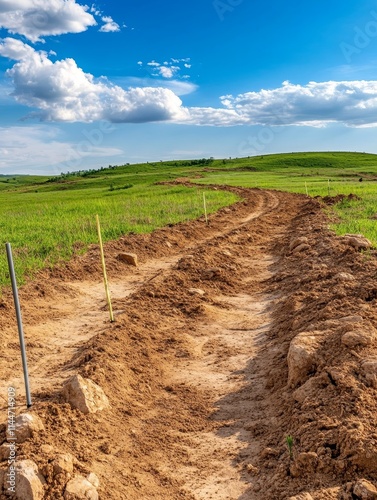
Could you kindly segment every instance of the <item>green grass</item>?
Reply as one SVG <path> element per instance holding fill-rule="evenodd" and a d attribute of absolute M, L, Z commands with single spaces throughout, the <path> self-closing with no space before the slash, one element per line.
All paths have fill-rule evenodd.
<path fill-rule="evenodd" d="M 172 187 L 155 185 L 156 182 L 172 180 L 179 177 L 185 177 L 202 184 L 205 191 L 209 214 L 236 201 L 237 197 L 227 192 L 206 190 L 206 184 L 226 184 L 234 186 L 253 187 L 283 190 L 305 194 L 307 189 L 310 196 L 321 196 L 352 193 L 361 197 L 360 201 L 345 200 L 333 209 L 341 221 L 333 226 L 340 235 L 349 232 L 363 233 L 377 245 L 377 221 L 372 218 L 377 212 L 377 155 L 358 153 L 332 153 L 297 153 L 207 161 L 176 161 L 128 165 L 103 169 L 97 171 L 68 174 L 55 178 L 32 176 L 0 176 L 0 225 L 1 243 L 11 242 L 19 283 L 45 266 L 54 266 L 58 261 L 70 259 L 75 252 L 83 252 L 89 244 L 97 242 L 95 215 L 99 213 L 104 240 L 115 239 L 130 232 L 140 233 L 152 231 L 157 228 L 198 217 L 204 213 L 202 193 L 198 188 Z M 0 254 L 0 286 L 8 285 L 5 246 Z"/>
<path fill-rule="evenodd" d="M 362 233 L 377 246 L 377 222 L 373 217 L 377 212 L 377 155 L 358 153 L 296 153 L 292 154 L 271 155 L 228 161 L 221 170 L 205 172 L 205 177 L 198 181 L 203 184 L 219 183 L 237 186 L 267 188 L 306 194 L 306 190 L 310 196 L 335 196 L 339 194 L 356 194 L 361 200 L 350 201 L 346 200 L 335 206 L 333 210 L 339 219 L 338 223 L 331 224 L 331 228 L 341 235 L 348 233 Z"/>
<path fill-rule="evenodd" d="M 202 191 L 195 188 L 156 186 L 151 184 L 139 183 L 125 190 L 119 189 L 111 190 L 105 182 L 101 187 L 88 187 L 80 189 L 51 191 L 43 185 L 36 190 L 27 186 L 10 193 L 0 192 L 0 233 L 3 246 L 8 240 L 13 247 L 15 265 L 19 282 L 22 283 L 27 276 L 31 276 L 39 269 L 50 266 L 54 266 L 58 261 L 70 259 L 75 251 L 84 251 L 89 244 L 97 242 L 95 214 L 99 214 L 104 241 L 115 239 L 130 232 L 139 233 L 150 232 L 157 228 L 202 216 L 204 212 Z M 237 199 L 233 194 L 220 191 L 205 190 L 208 210 L 211 214 L 221 207 L 234 203 Z M 4 251 L 0 253 L 0 285 L 7 285 L 9 281 L 4 246 Z"/>

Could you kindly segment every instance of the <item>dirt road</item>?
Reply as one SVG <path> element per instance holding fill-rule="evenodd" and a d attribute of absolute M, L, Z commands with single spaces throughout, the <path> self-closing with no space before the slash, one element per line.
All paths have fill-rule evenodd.
<path fill-rule="evenodd" d="M 377 441 L 372 418 L 376 403 L 376 386 L 372 375 L 365 368 L 365 361 L 373 360 L 376 354 L 373 276 L 377 276 L 376 258 L 372 255 L 367 258 L 328 231 L 327 222 L 317 201 L 288 193 L 235 189 L 243 201 L 212 216 L 208 227 L 203 219 L 155 231 L 152 235 L 131 235 L 106 245 L 107 266 L 117 322 L 109 324 L 103 290 L 97 246 L 67 265 L 41 275 L 21 290 L 33 401 L 32 411 L 40 416 L 46 429 L 18 446 L 18 459 L 33 459 L 45 479 L 44 499 L 63 498 L 69 476 L 55 473 L 52 464 L 58 454 L 69 453 L 75 457 L 75 474 L 95 473 L 100 478 L 99 497 L 105 499 L 200 499 L 233 500 L 286 499 L 305 492 L 303 499 L 356 498 L 354 490 L 359 479 L 372 480 L 377 461 Z M 0 393 L 4 400 L 9 385 L 17 389 L 18 413 L 25 411 L 20 362 L 10 296 L 4 296 L 1 303 Z M 111 408 L 88 416 L 72 409 L 61 397 L 63 381 L 76 372 L 100 385 L 110 400 Z M 116 258 L 125 250 L 138 254 L 140 265 L 135 269 Z M 345 344 L 343 335 L 356 332 L 367 332 L 362 343 Z M 305 358 L 294 358 L 293 343 L 304 337 Z M 286 442 L 287 436 L 292 436 L 295 444 L 290 455 Z M 7 419 L 4 405 L 0 422 Z"/>

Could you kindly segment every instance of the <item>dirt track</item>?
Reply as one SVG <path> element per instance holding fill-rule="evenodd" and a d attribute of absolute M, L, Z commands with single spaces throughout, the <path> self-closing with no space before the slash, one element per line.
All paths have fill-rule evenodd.
<path fill-rule="evenodd" d="M 76 459 L 76 473 L 96 472 L 100 479 L 99 495 L 104 499 L 286 499 L 300 492 L 309 492 L 313 499 L 352 498 L 351 491 L 358 478 L 373 479 L 377 464 L 377 436 L 375 432 L 376 386 L 363 368 L 363 360 L 376 356 L 374 300 L 377 295 L 374 281 L 377 271 L 375 256 L 365 257 L 326 230 L 327 221 L 318 202 L 301 196 L 269 191 L 235 189 L 245 200 L 211 217 L 208 228 L 203 220 L 162 229 L 146 236 L 131 235 L 106 245 L 107 266 L 117 322 L 109 324 L 103 292 L 97 247 L 65 266 L 40 276 L 21 291 L 34 404 L 33 409 L 44 421 L 46 431 L 19 445 L 17 457 L 34 459 L 47 481 L 45 499 L 62 499 L 68 477 L 53 475 L 51 463 L 58 453 L 70 452 Z M 11 298 L 3 296 L 0 364 L 2 398 L 10 385 L 16 387 L 20 406 L 24 400 Z M 76 372 L 97 382 L 111 400 L 112 409 L 86 417 L 63 402 L 60 392 L 63 381 Z M 292 339 L 305 331 L 315 338 L 310 366 L 302 367 L 299 380 L 288 379 L 287 355 Z M 351 349 L 341 343 L 343 334 L 357 329 L 369 332 L 373 341 Z M 120 251 L 137 252 L 141 264 L 134 269 L 116 259 Z M 297 236 L 307 238 L 303 251 L 289 250 Z M 289 456 L 285 440 L 289 434 L 294 438 L 293 458 Z M 341 272 L 353 275 L 347 279 L 338 278 Z M 53 446 L 42 453 L 40 445 Z M 0 421 L 5 421 L 5 407 Z"/>

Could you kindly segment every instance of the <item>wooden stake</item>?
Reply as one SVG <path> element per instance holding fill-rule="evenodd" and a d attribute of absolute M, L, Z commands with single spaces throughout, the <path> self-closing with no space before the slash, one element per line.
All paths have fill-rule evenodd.
<path fill-rule="evenodd" d="M 102 266 L 103 270 L 104 282 L 106 296 L 109 309 L 110 317 L 110 321 L 114 323 L 114 318 L 113 314 L 110 294 L 106 270 L 105 259 L 104 255 L 102 239 L 101 232 L 99 217 L 100 216 L 96 215 L 97 229 L 100 247 Z"/>
<path fill-rule="evenodd" d="M 307 182 L 305 181 L 306 196 L 310 196 L 308 194 L 308 191 Z"/>
<path fill-rule="evenodd" d="M 208 226 L 208 219 L 207 212 L 206 199 L 204 191 L 203 193 L 203 199 L 204 207 L 205 217 L 206 223 Z"/>

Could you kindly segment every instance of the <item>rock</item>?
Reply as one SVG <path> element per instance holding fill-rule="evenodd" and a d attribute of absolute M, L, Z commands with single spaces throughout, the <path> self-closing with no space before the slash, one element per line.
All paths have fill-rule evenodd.
<path fill-rule="evenodd" d="M 350 281 L 348 282 L 355 281 L 355 277 L 349 273 L 343 272 L 339 272 L 335 277 L 338 281 L 345 282 Z"/>
<path fill-rule="evenodd" d="M 349 316 L 343 317 L 338 319 L 339 322 L 352 323 L 364 322 L 363 321 L 363 317 L 362 317 L 358 315 L 353 315 L 355 316 Z"/>
<path fill-rule="evenodd" d="M 357 251 L 361 250 L 365 250 L 369 248 L 371 248 L 372 245 L 370 241 L 362 235 L 360 234 L 346 234 L 344 237 L 346 242 L 351 246 L 355 248 Z"/>
<path fill-rule="evenodd" d="M 92 472 L 90 473 L 89 473 L 86 479 L 96 488 L 98 488 L 100 484 L 100 482 L 98 476 Z"/>
<path fill-rule="evenodd" d="M 85 414 L 92 413 L 108 408 L 110 405 L 109 401 L 102 388 L 89 379 L 85 379 L 79 375 L 74 375 L 66 381 L 63 387 L 63 395 L 66 401 L 69 402 L 72 407 L 79 410 Z"/>
<path fill-rule="evenodd" d="M 136 267 L 138 266 L 138 259 L 136 254 L 132 253 L 121 253 L 118 255 L 118 259 L 120 260 Z"/>
<path fill-rule="evenodd" d="M 227 257 L 231 257 L 232 255 L 230 251 L 228 250 L 224 250 L 220 253 L 223 253 L 221 254 Z"/>
<path fill-rule="evenodd" d="M 290 496 L 288 500 L 313 500 L 313 498 L 309 493 L 305 492 L 291 497 Z"/>
<path fill-rule="evenodd" d="M 353 489 L 353 492 L 356 497 L 361 500 L 376 500 L 377 498 L 377 490 L 375 486 L 371 483 L 365 479 L 361 479 L 356 482 L 356 483 Z"/>
<path fill-rule="evenodd" d="M 191 288 L 188 290 L 189 294 L 193 295 L 197 295 L 202 296 L 205 294 L 205 293 L 206 292 L 201 289 L 193 288 Z"/>
<path fill-rule="evenodd" d="M 165 243 L 168 248 L 172 248 L 172 244 L 168 241 L 165 242 Z"/>
<path fill-rule="evenodd" d="M 367 382 L 369 385 L 377 389 L 377 358 L 368 358 L 363 361 L 361 365 Z"/>
<path fill-rule="evenodd" d="M 366 347 L 372 344 L 376 337 L 376 336 L 374 331 L 370 331 L 358 329 L 345 333 L 342 337 L 342 344 L 343 344 L 350 348 L 354 348 L 358 346 Z"/>
<path fill-rule="evenodd" d="M 308 242 L 308 238 L 306 237 L 297 237 L 292 240 L 289 246 L 289 250 L 292 251 L 297 247 L 301 245 L 302 244 L 307 244 Z"/>
<path fill-rule="evenodd" d="M 321 340 L 326 332 L 320 331 L 313 331 L 311 332 L 303 332 L 297 335 L 291 342 L 287 357 L 288 367 L 288 385 L 293 388 L 306 380 L 308 374 L 314 370 L 317 363 L 317 351 L 320 345 Z"/>
<path fill-rule="evenodd" d="M 16 432 L 17 442 L 21 443 L 30 438 L 35 434 L 45 429 L 44 425 L 42 421 L 39 416 L 33 413 L 23 413 L 16 417 Z"/>
<path fill-rule="evenodd" d="M 54 475 L 63 474 L 72 474 L 73 472 L 74 457 L 70 454 L 68 453 L 66 454 L 62 454 L 57 456 L 53 462 L 53 471 Z"/>
<path fill-rule="evenodd" d="M 32 460 L 23 460 L 16 463 L 16 468 L 15 495 L 17 499 L 24 500 L 42 500 L 44 497 L 44 487 L 45 481 L 42 475 L 39 474 L 37 465 Z"/>
<path fill-rule="evenodd" d="M 279 452 L 278 450 L 273 448 L 267 447 L 261 453 L 261 459 L 272 458 L 270 457 L 275 458 L 279 456 Z"/>
<path fill-rule="evenodd" d="M 84 477 L 80 475 L 77 475 L 71 480 L 67 483 L 64 495 L 64 500 L 98 500 L 99 496 L 96 488 Z"/>
<path fill-rule="evenodd" d="M 310 249 L 310 246 L 307 244 L 304 243 L 294 248 L 293 252 L 294 254 L 302 252 Z"/>

